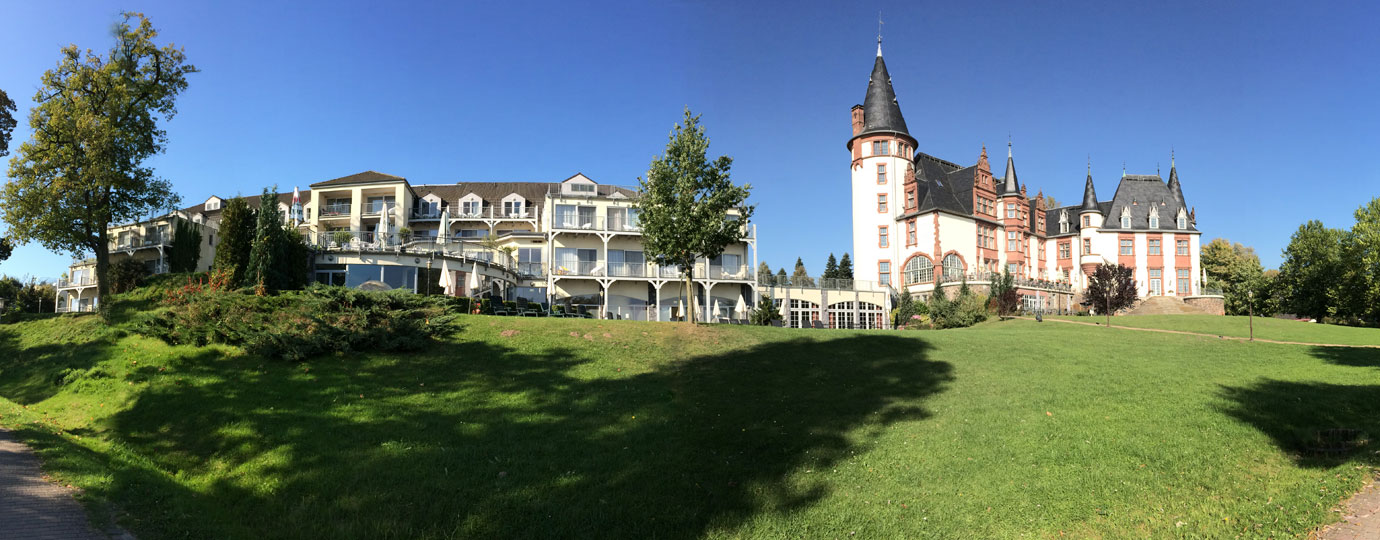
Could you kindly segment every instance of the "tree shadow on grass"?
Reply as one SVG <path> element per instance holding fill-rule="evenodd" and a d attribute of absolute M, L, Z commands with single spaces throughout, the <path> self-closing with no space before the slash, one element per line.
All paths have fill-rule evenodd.
<path fill-rule="evenodd" d="M 1375 440 L 1380 431 L 1380 385 L 1347 385 L 1271 380 L 1267 380 L 1245 387 L 1222 387 L 1222 395 L 1233 402 L 1224 412 L 1255 427 L 1272 438 L 1277 446 L 1288 453 L 1300 466 L 1328 468 L 1349 462 L 1380 465 L 1380 449 Z"/>
<path fill-rule="evenodd" d="M 613 362 L 596 362 L 589 351 L 514 342 L 512 348 L 487 342 L 446 344 L 433 353 L 390 359 L 323 358 L 307 367 L 270 364 L 249 367 L 241 360 L 190 362 L 159 377 L 180 376 L 184 384 L 155 384 L 109 426 L 116 435 L 166 470 L 201 475 L 216 469 L 216 479 L 194 496 L 211 515 L 158 517 L 161 528 L 149 536 L 212 536 L 248 532 L 250 536 L 358 538 L 513 537 L 695 538 L 716 530 L 728 530 L 761 513 L 785 514 L 811 505 L 829 493 L 831 485 L 803 471 L 825 469 L 849 457 L 889 424 L 927 418 L 923 400 L 943 390 L 952 377 L 950 364 L 927 360 L 928 346 L 922 340 L 883 335 L 854 335 L 835 339 L 803 338 L 665 364 L 633 376 L 620 373 Z"/>
<path fill-rule="evenodd" d="M 1351 347 L 1313 347 L 1309 354 L 1334 364 L 1358 367 L 1371 367 L 1380 368 L 1380 349 Z"/>
<path fill-rule="evenodd" d="M 47 399 L 59 391 L 65 375 L 75 371 L 85 371 L 108 357 L 113 343 L 109 337 L 70 343 L 55 343 L 29 347 L 22 347 L 14 331 L 0 327 L 0 357 L 6 360 L 0 364 L 0 396 L 23 405 L 31 404 Z M 83 314 L 71 316 L 90 317 L 95 315 Z"/>

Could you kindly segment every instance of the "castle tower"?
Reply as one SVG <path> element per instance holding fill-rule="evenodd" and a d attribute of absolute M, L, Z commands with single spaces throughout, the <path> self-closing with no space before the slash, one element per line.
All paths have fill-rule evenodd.
<path fill-rule="evenodd" d="M 1099 229 L 1102 225 L 1104 218 L 1097 199 L 1089 165 L 1082 205 L 1079 209 L 1080 230 L 1079 245 L 1076 250 L 1080 255 L 1079 259 L 1081 268 L 1085 277 L 1084 286 L 1086 286 L 1086 276 L 1090 275 L 1102 261 L 1097 240 Z"/>
<path fill-rule="evenodd" d="M 854 265 L 858 279 L 878 281 L 878 274 L 889 273 L 893 284 L 898 283 L 900 243 L 904 242 L 904 235 L 895 219 L 903 212 L 904 181 L 907 169 L 911 163 L 916 142 L 909 134 L 882 55 L 879 37 L 877 54 L 863 104 L 853 106 L 851 112 L 852 136 L 846 144 L 851 153 L 851 179 Z"/>

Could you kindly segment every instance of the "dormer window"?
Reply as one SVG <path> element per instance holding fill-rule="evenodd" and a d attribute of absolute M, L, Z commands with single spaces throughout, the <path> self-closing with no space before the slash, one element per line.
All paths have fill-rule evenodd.
<path fill-rule="evenodd" d="M 1158 208 L 1156 207 L 1152 208 L 1148 218 L 1149 228 L 1154 229 L 1159 229 L 1159 219 Z"/>
<path fill-rule="evenodd" d="M 1120 219 L 1121 229 L 1131 229 L 1131 215 L 1129 209 L 1124 207 Z"/>
<path fill-rule="evenodd" d="M 205 210 L 210 211 L 219 210 L 221 207 L 221 201 L 218 199 L 211 199 L 206 202 L 205 206 Z"/>
<path fill-rule="evenodd" d="M 1062 211 L 1060 214 L 1059 224 L 1060 228 L 1060 233 L 1068 233 L 1069 229 L 1068 216 L 1067 211 Z"/>
<path fill-rule="evenodd" d="M 1187 229 L 1187 216 L 1185 210 L 1181 209 L 1177 216 L 1176 223 L 1178 229 Z"/>

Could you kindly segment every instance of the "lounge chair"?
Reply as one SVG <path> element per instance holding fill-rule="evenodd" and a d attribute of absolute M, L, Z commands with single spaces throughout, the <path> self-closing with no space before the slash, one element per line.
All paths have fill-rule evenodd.
<path fill-rule="evenodd" d="M 826 327 L 821 320 L 813 320 L 810 327 L 814 329 L 826 329 Z"/>

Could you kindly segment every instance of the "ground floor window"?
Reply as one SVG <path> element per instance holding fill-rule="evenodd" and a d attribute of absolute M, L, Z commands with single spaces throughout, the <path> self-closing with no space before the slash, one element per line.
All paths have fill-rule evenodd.
<path fill-rule="evenodd" d="M 1190 269 L 1177 269 L 1177 292 L 1180 294 L 1187 295 L 1191 294 L 1192 284 Z"/>
<path fill-rule="evenodd" d="M 317 265 L 314 277 L 314 282 L 326 285 L 343 286 L 346 284 L 346 270 L 345 265 Z"/>
<path fill-rule="evenodd" d="M 415 292 L 416 288 L 417 271 L 416 267 L 380 265 L 365 265 L 351 264 L 346 266 L 346 277 L 345 286 L 357 288 L 367 284 L 372 288 L 378 288 L 383 290 L 398 289 L 403 289 Z"/>
<path fill-rule="evenodd" d="M 884 328 L 883 310 L 881 306 L 868 302 L 844 301 L 829 305 L 828 322 L 830 328 L 859 329 L 873 329 Z"/>
<path fill-rule="evenodd" d="M 820 312 L 818 303 L 795 299 L 790 299 L 790 314 L 788 322 L 790 327 L 795 328 L 801 328 L 810 327 L 813 321 L 820 319 Z"/>

